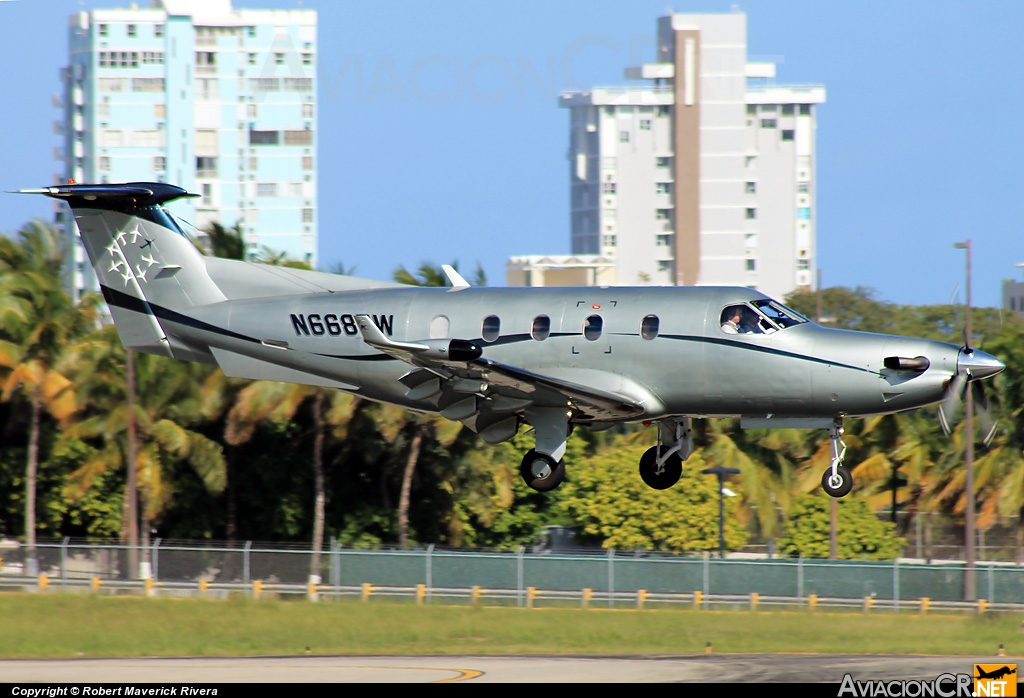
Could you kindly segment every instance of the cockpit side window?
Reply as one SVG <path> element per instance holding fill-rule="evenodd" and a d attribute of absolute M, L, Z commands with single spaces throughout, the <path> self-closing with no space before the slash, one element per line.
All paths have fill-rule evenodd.
<path fill-rule="evenodd" d="M 807 318 L 775 301 L 763 299 L 752 302 L 759 311 L 771 319 L 773 323 L 784 329 L 796 325 L 808 322 Z"/>
<path fill-rule="evenodd" d="M 721 330 L 727 334 L 763 334 L 767 331 L 774 331 L 775 328 L 750 307 L 744 304 L 737 304 L 726 307 L 722 312 L 720 319 Z"/>

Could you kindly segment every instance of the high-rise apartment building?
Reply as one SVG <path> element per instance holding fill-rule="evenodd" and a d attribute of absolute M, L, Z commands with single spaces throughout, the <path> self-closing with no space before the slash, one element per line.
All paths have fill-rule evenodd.
<path fill-rule="evenodd" d="M 62 70 L 64 93 L 60 103 L 64 117 L 56 125 L 65 142 L 56 155 L 65 165 L 61 179 L 82 182 L 168 181 L 202 196 L 171 203 L 171 212 L 200 229 L 216 221 L 227 227 L 239 224 L 250 249 L 267 248 L 315 264 L 317 249 L 316 190 L 316 12 L 309 10 L 259 10 L 233 9 L 230 0 L 155 0 L 150 8 L 109 9 L 75 13 L 69 17 L 69 66 Z M 98 287 L 68 212 L 63 230 L 74 239 L 72 273 L 68 283 L 75 296 Z"/>
<path fill-rule="evenodd" d="M 747 61 L 745 13 L 723 14 L 674 14 L 657 20 L 657 63 L 626 69 L 626 78 L 647 81 L 636 86 L 603 87 L 561 94 L 560 102 L 570 113 L 571 255 L 514 257 L 509 260 L 507 278 L 509 285 L 730 285 L 754 287 L 778 298 L 799 287 L 812 288 L 815 282 L 815 109 L 826 100 L 822 85 L 784 86 L 775 84 L 775 63 Z"/>

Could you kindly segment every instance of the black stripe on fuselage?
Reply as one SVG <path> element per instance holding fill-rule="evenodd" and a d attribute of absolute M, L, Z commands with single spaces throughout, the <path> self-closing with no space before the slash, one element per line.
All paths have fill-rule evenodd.
<path fill-rule="evenodd" d="M 879 375 L 878 373 L 862 367 L 842 363 L 834 361 L 773 348 L 754 345 L 743 342 L 722 338 L 685 335 L 679 335 L 659 334 L 658 337 L 680 341 L 685 341 L 714 344 L 722 346 L 727 346 L 757 352 L 798 359 L 814 363 L 839 367 Z M 638 336 L 632 334 L 628 336 Z"/>
<path fill-rule="evenodd" d="M 236 339 L 259 344 L 260 340 L 227 330 L 193 318 L 145 300 L 136 298 L 116 289 L 101 285 L 101 289 L 105 300 L 109 305 L 145 314 L 150 314 L 159 319 L 200 330 L 209 332 Z"/>

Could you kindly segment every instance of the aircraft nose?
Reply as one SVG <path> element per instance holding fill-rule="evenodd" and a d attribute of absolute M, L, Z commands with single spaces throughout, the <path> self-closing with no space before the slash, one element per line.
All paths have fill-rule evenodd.
<path fill-rule="evenodd" d="M 995 357 L 985 352 L 976 349 L 968 351 L 961 351 L 958 358 L 958 372 L 968 371 L 972 379 L 981 379 L 996 375 L 1005 369 L 1005 364 Z"/>

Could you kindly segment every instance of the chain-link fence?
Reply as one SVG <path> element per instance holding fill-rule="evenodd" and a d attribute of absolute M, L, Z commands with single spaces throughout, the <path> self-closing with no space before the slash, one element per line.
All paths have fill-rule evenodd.
<path fill-rule="evenodd" d="M 751 595 L 805 599 L 812 595 L 829 598 L 904 600 L 960 601 L 964 598 L 965 568 L 963 562 L 877 562 L 816 560 L 787 558 L 755 559 L 668 555 L 642 551 L 593 550 L 496 552 L 437 549 L 433 546 L 411 550 L 354 550 L 332 543 L 316 557 L 308 546 L 246 542 L 235 544 L 156 540 L 130 557 L 128 545 L 67 539 L 38 542 L 33 555 L 18 543 L 0 544 L 0 581 L 46 575 L 52 584 L 101 583 L 138 579 L 141 573 L 129 569 L 129 559 L 136 556 L 153 581 L 167 586 L 202 583 L 227 588 L 251 589 L 255 581 L 265 585 L 305 585 L 311 580 L 332 588 L 357 588 L 362 586 L 414 588 L 422 584 L 428 596 L 436 590 L 481 588 L 521 593 L 531 587 L 550 591 L 591 589 L 613 602 L 616 594 L 636 595 L 641 590 L 654 594 Z M 1024 567 L 1004 562 L 980 562 L 975 569 L 976 596 L 993 604 L 1024 603 Z"/>

